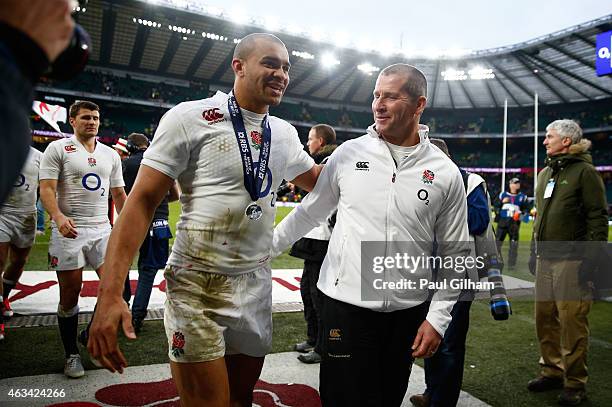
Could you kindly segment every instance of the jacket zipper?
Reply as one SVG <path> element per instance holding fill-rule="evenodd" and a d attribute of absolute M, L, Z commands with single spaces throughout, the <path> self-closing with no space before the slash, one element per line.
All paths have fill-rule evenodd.
<path fill-rule="evenodd" d="M 395 184 L 399 170 L 398 166 L 390 151 L 388 145 L 383 145 L 387 151 L 388 156 L 393 164 L 393 170 L 386 211 L 385 216 L 385 257 L 389 257 L 388 248 L 388 243 L 390 240 L 390 208 L 392 204 L 395 190 Z M 383 300 L 382 309 L 385 310 L 388 308 L 389 301 L 386 295 L 383 293 Z M 384 276 L 383 281 L 387 281 L 387 272 L 385 269 L 383 276 Z"/>

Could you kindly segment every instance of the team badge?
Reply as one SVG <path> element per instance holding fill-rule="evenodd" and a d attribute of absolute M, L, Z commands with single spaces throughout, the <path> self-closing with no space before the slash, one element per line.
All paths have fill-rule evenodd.
<path fill-rule="evenodd" d="M 432 184 L 435 176 L 433 172 L 430 170 L 426 170 L 423 172 L 422 179 L 423 183 L 428 184 Z"/>
<path fill-rule="evenodd" d="M 58 266 L 59 261 L 58 257 L 49 255 L 49 264 L 50 268 L 57 268 Z"/>
<path fill-rule="evenodd" d="M 90 167 L 92 167 L 96 166 L 96 159 L 92 157 L 89 157 L 88 159 L 88 163 Z"/>
<path fill-rule="evenodd" d="M 171 351 L 174 357 L 178 358 L 179 357 L 184 354 L 185 339 L 184 334 L 178 331 L 177 331 L 173 333 L 172 342 L 172 347 Z"/>
<path fill-rule="evenodd" d="M 250 133 L 251 141 L 251 145 L 254 149 L 258 150 L 261 148 L 262 142 L 262 135 L 257 131 L 253 131 Z"/>

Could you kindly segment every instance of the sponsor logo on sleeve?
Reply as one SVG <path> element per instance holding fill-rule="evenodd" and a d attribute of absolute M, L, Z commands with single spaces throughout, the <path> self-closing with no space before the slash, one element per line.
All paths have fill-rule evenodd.
<path fill-rule="evenodd" d="M 367 161 L 358 161 L 355 166 L 355 170 L 364 171 L 369 171 L 369 162 Z"/>
<path fill-rule="evenodd" d="M 225 121 L 225 119 L 223 113 L 221 113 L 219 108 L 212 108 L 214 109 L 210 109 L 203 111 L 202 115 L 204 119 L 209 123 L 207 124 L 214 124 L 220 122 Z"/>

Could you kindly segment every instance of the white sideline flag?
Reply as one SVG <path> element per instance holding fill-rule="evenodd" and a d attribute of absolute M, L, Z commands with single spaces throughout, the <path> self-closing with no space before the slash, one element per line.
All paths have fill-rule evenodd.
<path fill-rule="evenodd" d="M 54 129 L 61 134 L 62 132 L 59 127 L 57 123 L 60 122 L 66 122 L 67 116 L 67 112 L 66 108 L 58 105 L 51 105 L 44 102 L 38 101 L 34 101 L 32 107 L 33 111 L 37 114 Z"/>

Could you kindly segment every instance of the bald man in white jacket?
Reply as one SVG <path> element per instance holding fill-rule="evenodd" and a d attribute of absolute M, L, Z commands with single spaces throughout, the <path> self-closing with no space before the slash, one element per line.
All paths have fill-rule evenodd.
<path fill-rule="evenodd" d="M 429 357 L 434 354 L 451 319 L 450 312 L 461 289 L 436 290 L 429 298 L 431 286 L 420 287 L 417 282 L 453 277 L 463 280 L 463 274 L 451 269 L 441 269 L 436 278 L 429 267 L 414 267 L 408 275 L 418 285 L 402 290 L 375 290 L 384 282 L 396 282 L 402 274 L 398 265 L 382 271 L 362 267 L 364 257 L 374 253 L 388 259 L 400 254 L 392 248 L 404 247 L 411 258 L 424 258 L 434 254 L 434 241 L 440 243 L 435 255 L 454 258 L 469 255 L 466 196 L 461 175 L 455 164 L 428 141 L 428 127 L 418 124 L 426 104 L 427 84 L 423 73 L 410 65 L 396 64 L 385 68 L 377 79 L 372 107 L 375 123 L 364 136 L 345 142 L 332 155 L 322 171 L 314 189 L 295 210 L 275 228 L 272 253 L 277 254 L 322 222 L 327 214 L 337 206 L 337 221 L 321 271 L 317 287 L 322 291 L 323 358 L 320 376 L 320 390 L 323 406 L 400 406 L 406 391 L 412 363 L 416 357 Z M 374 279 L 380 280 L 372 287 L 366 287 Z"/>

